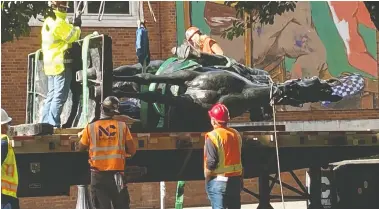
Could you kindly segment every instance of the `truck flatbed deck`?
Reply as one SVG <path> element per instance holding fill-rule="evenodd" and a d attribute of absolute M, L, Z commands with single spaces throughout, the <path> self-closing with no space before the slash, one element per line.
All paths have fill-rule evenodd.
<path fill-rule="evenodd" d="M 277 131 L 278 142 L 279 148 L 292 147 L 318 147 L 341 146 L 379 146 L 379 130 L 375 131 L 371 131 L 283 131 Z M 72 128 L 70 129 L 55 129 L 53 135 L 31 136 L 13 136 L 13 143 L 16 153 L 36 153 L 59 152 L 75 152 L 75 143 L 79 140 L 76 135 L 83 129 L 79 128 Z M 165 132 L 161 133 L 132 133 L 132 135 L 138 150 L 164 150 L 187 149 L 202 149 L 204 145 L 204 133 L 200 132 Z M 274 131 L 240 131 L 245 144 L 251 147 L 259 146 L 260 147 L 275 147 L 274 135 Z"/>

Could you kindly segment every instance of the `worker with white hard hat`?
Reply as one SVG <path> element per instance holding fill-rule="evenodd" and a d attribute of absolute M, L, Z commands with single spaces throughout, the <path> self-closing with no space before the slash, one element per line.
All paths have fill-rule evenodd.
<path fill-rule="evenodd" d="M 223 51 L 219 45 L 215 40 L 204 34 L 202 34 L 199 28 L 193 26 L 189 28 L 188 28 L 185 33 L 186 39 L 192 46 L 204 53 L 223 55 Z"/>
<path fill-rule="evenodd" d="M 1 209 L 19 209 L 19 202 L 17 197 L 18 179 L 18 173 L 15 155 L 14 151 L 7 134 L 9 130 L 9 125 L 12 120 L 12 118 L 8 116 L 7 112 L 3 109 L 1 109 L 1 169 Z"/>

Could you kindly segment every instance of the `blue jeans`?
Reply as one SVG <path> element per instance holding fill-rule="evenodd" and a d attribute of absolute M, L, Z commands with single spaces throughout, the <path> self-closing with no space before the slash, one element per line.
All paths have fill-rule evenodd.
<path fill-rule="evenodd" d="M 71 82 L 72 78 L 72 74 L 71 70 L 67 69 L 59 75 L 48 76 L 48 91 L 47 95 L 43 109 L 42 116 L 42 123 L 47 123 L 52 125 L 55 127 L 61 127 L 61 121 L 60 116 L 63 110 L 64 105 L 67 100 Z"/>
<path fill-rule="evenodd" d="M 219 181 L 215 178 L 214 178 L 210 180 L 206 183 L 206 190 L 208 197 L 211 203 L 212 209 L 226 209 L 224 208 L 233 209 L 240 209 L 241 207 L 240 195 L 241 189 L 241 177 L 230 177 L 229 176 L 228 181 Z"/>
<path fill-rule="evenodd" d="M 1 209 L 20 209 L 19 205 L 19 201 L 18 198 L 15 198 L 7 195 L 1 194 Z"/>

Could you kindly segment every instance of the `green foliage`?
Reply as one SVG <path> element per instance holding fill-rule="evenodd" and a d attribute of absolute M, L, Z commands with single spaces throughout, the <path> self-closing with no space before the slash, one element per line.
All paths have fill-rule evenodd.
<path fill-rule="evenodd" d="M 378 31 L 379 29 L 379 2 L 377 1 L 364 1 L 364 3 L 370 14 L 370 17 L 375 26 Z"/>
<path fill-rule="evenodd" d="M 258 24 L 273 24 L 274 22 L 275 15 L 280 15 L 288 11 L 293 11 L 296 7 L 296 1 L 225 1 L 225 5 L 234 7 L 236 10 L 236 17 L 240 20 L 235 20 L 232 27 L 228 28 L 221 35 L 224 39 L 225 37 L 231 40 L 235 37 L 238 37 L 243 35 L 245 31 L 244 14 L 246 12 L 252 16 L 247 19 L 247 26 L 255 27 L 257 23 Z"/>
<path fill-rule="evenodd" d="M 48 1 L 3 1 L 1 3 L 1 16 L 2 20 L 1 33 L 1 42 L 2 44 L 9 41 L 13 41 L 15 37 L 16 38 L 23 36 L 28 36 L 30 33 L 30 28 L 28 23 L 31 17 L 37 18 L 37 15 L 41 15 L 44 17 L 54 15 L 51 8 L 48 5 Z"/>

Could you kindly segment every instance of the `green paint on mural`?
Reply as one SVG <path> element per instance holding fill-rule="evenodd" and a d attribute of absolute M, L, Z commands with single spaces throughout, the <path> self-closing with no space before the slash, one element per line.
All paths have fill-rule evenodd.
<path fill-rule="evenodd" d="M 290 58 L 286 57 L 284 61 L 284 65 L 287 72 L 290 72 L 292 68 L 292 67 L 294 64 L 296 60 L 295 58 Z"/>
<path fill-rule="evenodd" d="M 327 2 L 317 1 L 310 2 L 312 19 L 318 35 L 323 43 L 327 53 L 327 59 L 328 69 L 332 76 L 338 76 L 344 72 L 359 73 L 370 78 L 374 77 L 360 70 L 359 70 L 349 64 L 344 44 L 333 21 Z M 193 25 L 199 28 L 204 34 L 210 34 L 210 28 L 205 21 L 204 16 L 205 1 L 191 1 L 191 21 Z M 363 25 L 359 25 L 359 32 L 363 38 L 369 54 L 376 59 L 377 50 L 376 37 L 376 31 L 369 28 Z M 183 2 L 178 1 L 176 2 L 177 18 L 177 35 L 178 43 L 181 43 L 184 38 L 185 29 L 184 26 L 184 19 Z M 290 58 L 285 58 L 284 64 L 287 71 L 291 71 L 296 59 Z"/>
<path fill-rule="evenodd" d="M 203 33 L 208 34 L 210 33 L 210 29 L 208 25 L 206 23 L 204 18 L 204 14 L 205 2 L 203 1 L 192 1 L 191 3 L 190 1 L 191 13 L 191 20 L 192 24 L 200 29 Z M 176 1 L 176 7 L 177 35 L 177 41 L 178 45 L 182 44 L 183 39 L 184 41 L 185 35 L 185 30 L 186 30 L 184 22 L 184 14 L 183 1 Z"/>
<path fill-rule="evenodd" d="M 327 60 L 328 68 L 330 72 L 333 76 L 339 76 L 343 72 L 348 72 L 359 73 L 367 77 L 372 78 L 372 76 L 355 68 L 348 63 L 347 57 L 344 44 L 340 36 L 339 35 L 330 13 L 329 7 L 327 2 L 321 2 L 315 1 L 311 3 L 312 19 L 318 34 L 324 45 L 326 49 L 327 53 Z M 365 26 L 360 24 L 359 27 L 359 32 L 363 38 L 368 52 L 372 56 L 376 59 L 377 50 L 376 43 L 376 32 L 373 30 Z M 285 65 L 286 71 L 291 71 L 293 65 L 296 60 L 291 58 L 285 58 Z"/>
<path fill-rule="evenodd" d="M 191 6 L 191 21 L 193 25 L 197 27 L 205 34 L 210 34 L 210 28 L 205 21 L 204 17 L 205 1 L 192 1 L 190 2 Z"/>
<path fill-rule="evenodd" d="M 373 78 L 372 76 L 357 69 L 351 66 L 348 62 L 347 57 L 342 39 L 339 35 L 335 25 L 329 11 L 330 11 L 327 2 L 312 1 L 311 3 L 312 19 L 318 34 L 324 45 L 326 49 L 327 53 L 327 61 L 329 72 L 334 76 L 338 76 L 344 72 L 359 73 L 363 75 L 368 77 Z M 360 31 L 365 40 L 365 43 L 370 47 L 368 51 L 372 53 L 376 54 L 376 50 L 372 50 L 371 45 L 376 45 L 375 31 L 370 31 L 364 30 Z M 371 34 L 374 33 L 374 35 Z"/>
<path fill-rule="evenodd" d="M 177 32 L 177 44 L 180 45 L 184 39 L 185 35 L 184 17 L 184 13 L 183 2 L 181 1 L 176 1 L 176 14 Z"/>
<path fill-rule="evenodd" d="M 376 61 L 377 48 L 376 41 L 376 31 L 361 24 L 359 24 L 359 32 L 363 38 L 368 51 L 370 55 L 374 57 Z"/>

